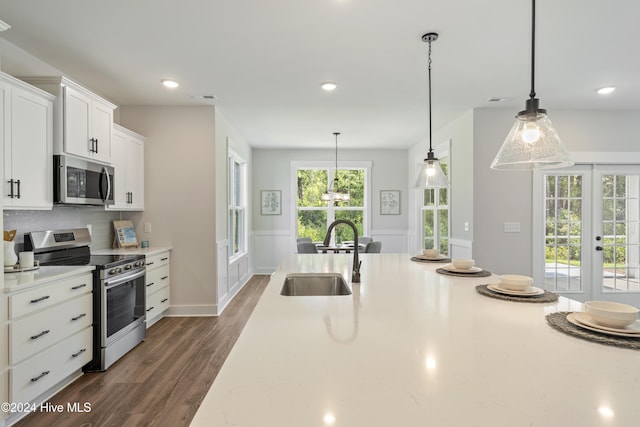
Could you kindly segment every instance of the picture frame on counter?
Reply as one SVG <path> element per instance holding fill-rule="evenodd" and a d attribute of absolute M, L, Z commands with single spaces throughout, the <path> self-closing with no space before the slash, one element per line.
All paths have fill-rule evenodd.
<path fill-rule="evenodd" d="M 114 220 L 113 222 L 115 235 L 114 240 L 114 248 L 121 248 L 138 247 L 138 243 L 136 234 L 134 226 L 132 221 L 124 220 Z"/>
<path fill-rule="evenodd" d="M 281 200 L 281 190 L 261 190 L 261 215 L 282 215 Z"/>
<path fill-rule="evenodd" d="M 380 190 L 380 215 L 400 215 L 400 190 Z"/>

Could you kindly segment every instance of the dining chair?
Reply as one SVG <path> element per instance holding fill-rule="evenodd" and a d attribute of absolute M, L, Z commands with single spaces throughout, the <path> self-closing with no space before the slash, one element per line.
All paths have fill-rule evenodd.
<path fill-rule="evenodd" d="M 382 242 L 380 241 L 374 241 L 367 243 L 364 250 L 364 253 L 379 253 L 381 252 Z"/>
<path fill-rule="evenodd" d="M 312 239 L 307 237 L 301 237 L 296 239 L 298 243 L 303 242 L 312 242 Z"/>
<path fill-rule="evenodd" d="M 361 236 L 357 238 L 360 245 L 365 245 L 373 241 L 373 240 L 371 237 Z"/>
<path fill-rule="evenodd" d="M 309 253 L 313 254 L 314 253 L 318 253 L 318 250 L 315 244 L 311 242 L 298 242 L 297 245 L 298 253 Z"/>

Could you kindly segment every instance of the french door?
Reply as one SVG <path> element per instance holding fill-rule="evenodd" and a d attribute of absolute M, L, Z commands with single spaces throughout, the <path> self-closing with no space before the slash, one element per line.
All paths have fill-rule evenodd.
<path fill-rule="evenodd" d="M 581 301 L 596 299 L 616 301 L 640 306 L 640 167 L 633 165 L 581 165 L 557 171 L 538 171 L 534 176 L 534 276 L 536 283 L 544 283 L 544 288 Z"/>

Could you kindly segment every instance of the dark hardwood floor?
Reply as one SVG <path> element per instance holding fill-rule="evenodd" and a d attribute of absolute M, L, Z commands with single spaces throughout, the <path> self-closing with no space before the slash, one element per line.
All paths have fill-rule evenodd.
<path fill-rule="evenodd" d="M 61 413 L 37 412 L 29 415 L 15 425 L 22 427 L 118 426 L 168 426 L 173 427 L 188 426 L 209 388 L 238 337 L 269 281 L 269 276 L 259 275 L 252 278 L 229 304 L 219 317 L 184 317 L 164 318 L 148 329 L 146 340 L 103 373 L 88 373 L 51 398 L 49 402 L 54 405 L 64 405 L 65 410 Z M 85 402 L 90 404 L 90 412 L 67 411 L 67 405 L 77 403 L 83 409 Z"/>

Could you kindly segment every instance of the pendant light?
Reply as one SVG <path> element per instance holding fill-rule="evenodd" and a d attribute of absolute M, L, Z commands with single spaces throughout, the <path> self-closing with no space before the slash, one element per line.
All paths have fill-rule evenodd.
<path fill-rule="evenodd" d="M 334 132 L 335 138 L 335 167 L 334 178 L 326 192 L 322 196 L 322 200 L 329 202 L 335 202 L 348 201 L 350 200 L 350 196 L 348 192 L 343 193 L 338 191 L 338 183 L 339 183 L 337 175 L 338 169 L 338 138 L 339 132 Z"/>
<path fill-rule="evenodd" d="M 448 187 L 449 184 L 446 176 L 440 165 L 439 159 L 435 157 L 432 147 L 432 119 L 431 96 L 431 43 L 437 40 L 439 34 L 435 33 L 428 33 L 422 36 L 422 40 L 428 43 L 428 98 L 429 120 L 429 149 L 427 156 L 424 160 L 422 168 L 417 179 L 416 186 L 420 188 L 435 188 Z"/>
<path fill-rule="evenodd" d="M 535 0 L 532 0 L 531 55 L 531 85 L 530 98 L 526 100 L 525 109 L 517 114 L 515 123 L 503 143 L 491 165 L 491 169 L 504 170 L 525 170 L 566 167 L 573 165 L 565 148 L 557 133 L 546 114 L 546 110 L 539 108 L 539 99 L 537 99 L 534 87 L 535 76 Z"/>

